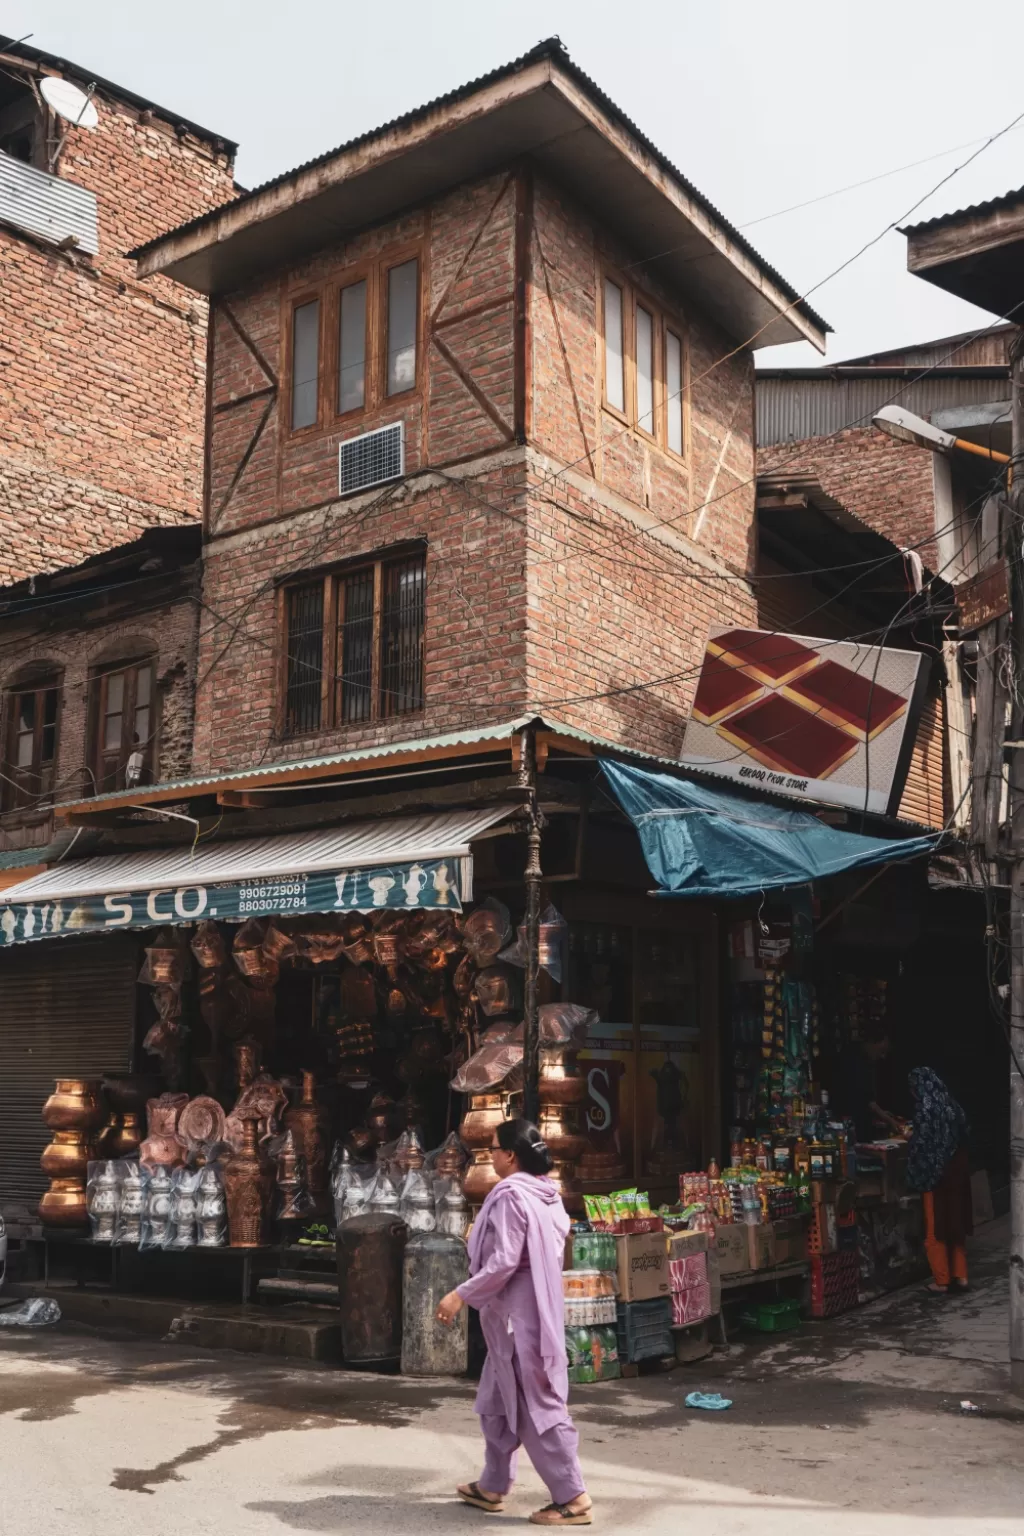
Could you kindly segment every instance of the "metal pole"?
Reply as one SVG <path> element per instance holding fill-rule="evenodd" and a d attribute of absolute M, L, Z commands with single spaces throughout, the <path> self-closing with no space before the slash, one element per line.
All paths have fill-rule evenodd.
<path fill-rule="evenodd" d="M 539 1114 L 539 1023 L 538 1000 L 539 948 L 542 873 L 540 862 L 541 823 L 536 794 L 536 759 L 534 726 L 528 726 L 521 731 L 519 783 L 528 792 L 527 807 L 528 856 L 524 876 L 526 903 L 525 921 L 526 939 L 526 957 L 524 994 L 524 1117 L 535 1123 Z"/>
<path fill-rule="evenodd" d="M 1024 768 L 1023 753 L 1011 754 L 1010 792 L 1011 924 L 1010 1029 L 1010 1291 L 1009 1312 L 1011 1391 L 1024 1394 L 1024 1078 L 1019 1067 L 1024 1064 Z M 1013 736 L 1019 739 L 1024 729 L 1024 331 L 1017 330 L 1011 352 L 1011 396 L 1012 414 L 1010 514 L 1006 538 L 1011 580 L 1011 684 Z M 995 728 L 1002 737 L 1002 722 L 995 722 Z"/>

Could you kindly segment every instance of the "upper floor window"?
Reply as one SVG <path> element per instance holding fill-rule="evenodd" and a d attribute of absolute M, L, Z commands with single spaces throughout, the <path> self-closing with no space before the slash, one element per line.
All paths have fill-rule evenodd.
<path fill-rule="evenodd" d="M 602 326 L 604 361 L 604 404 L 628 425 L 681 457 L 686 454 L 687 363 L 684 330 L 646 298 L 618 279 L 607 275 L 602 286 Z"/>
<path fill-rule="evenodd" d="M 7 811 L 38 806 L 51 798 L 55 781 L 57 741 L 61 693 L 60 676 L 49 672 L 36 680 L 11 688 L 6 699 L 6 745 L 4 754 L 3 807 Z"/>
<path fill-rule="evenodd" d="M 152 657 L 126 663 L 115 663 L 98 670 L 90 677 L 89 740 L 89 762 L 95 793 L 99 794 L 154 781 L 156 723 L 155 712 L 155 667 Z"/>
<path fill-rule="evenodd" d="M 294 735 L 416 711 L 423 707 L 423 679 L 426 569 L 424 552 L 416 552 L 334 572 L 284 589 L 283 662 L 285 735 Z"/>
<path fill-rule="evenodd" d="M 420 263 L 417 255 L 398 259 L 387 257 L 355 267 L 323 283 L 315 294 L 307 292 L 292 300 L 288 314 L 289 334 L 291 425 L 293 432 L 378 406 L 387 400 L 418 388 L 420 357 Z"/>

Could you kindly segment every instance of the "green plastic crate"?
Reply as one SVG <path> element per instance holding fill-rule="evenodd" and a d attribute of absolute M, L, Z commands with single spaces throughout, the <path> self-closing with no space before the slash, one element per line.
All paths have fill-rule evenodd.
<path fill-rule="evenodd" d="M 801 1317 L 801 1302 L 796 1299 L 760 1304 L 749 1308 L 741 1314 L 740 1321 L 743 1326 L 763 1333 L 776 1333 L 791 1330 L 800 1327 Z"/>

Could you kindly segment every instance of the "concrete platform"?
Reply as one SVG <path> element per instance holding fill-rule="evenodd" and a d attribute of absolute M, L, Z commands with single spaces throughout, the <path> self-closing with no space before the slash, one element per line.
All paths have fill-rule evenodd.
<path fill-rule="evenodd" d="M 47 1296 L 59 1303 L 64 1319 L 106 1332 L 130 1332 L 183 1343 L 203 1349 L 225 1349 L 323 1363 L 336 1363 L 341 1361 L 341 1328 L 337 1308 L 282 1304 L 270 1307 L 217 1303 L 195 1304 L 169 1298 L 58 1284 L 46 1288 L 28 1281 L 5 1287 L 4 1298 Z"/>

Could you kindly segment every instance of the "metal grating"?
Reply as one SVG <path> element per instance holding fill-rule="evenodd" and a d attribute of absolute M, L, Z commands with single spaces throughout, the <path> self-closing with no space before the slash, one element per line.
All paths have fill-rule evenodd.
<path fill-rule="evenodd" d="M 57 244 L 73 239 L 75 249 L 94 255 L 98 254 L 98 214 L 96 197 L 91 191 L 46 173 L 0 152 L 0 223 L 9 225 Z"/>
<path fill-rule="evenodd" d="M 288 734 L 300 734 L 318 729 L 321 723 L 321 704 L 323 669 L 323 616 L 324 588 L 322 580 L 290 589 L 287 594 L 287 663 L 286 730 Z"/>
<path fill-rule="evenodd" d="M 132 1070 L 138 952 L 135 942 L 113 935 L 94 940 L 75 938 L 5 952 L 0 963 L 0 1209 L 9 1221 L 14 1215 L 34 1216 L 34 1207 L 48 1184 L 38 1162 L 50 1138 L 40 1114 L 57 1077 L 98 1077 L 105 1072 L 117 1074 Z"/>
<path fill-rule="evenodd" d="M 404 424 L 400 421 L 342 442 L 339 446 L 339 494 L 345 495 L 399 478 L 404 474 Z"/>
<path fill-rule="evenodd" d="M 426 571 L 425 555 L 419 555 L 384 566 L 381 635 L 381 680 L 382 714 L 391 715 L 417 710 L 423 707 L 423 659 Z"/>

